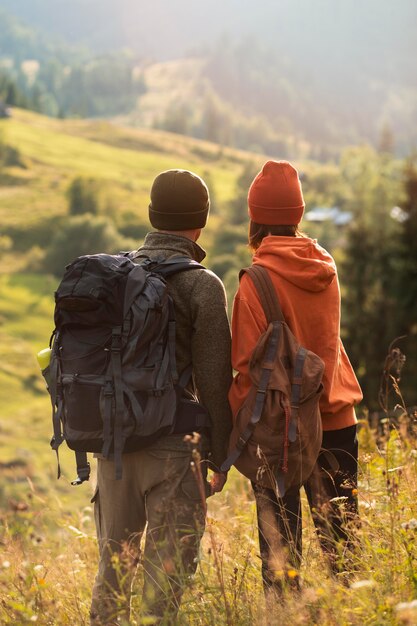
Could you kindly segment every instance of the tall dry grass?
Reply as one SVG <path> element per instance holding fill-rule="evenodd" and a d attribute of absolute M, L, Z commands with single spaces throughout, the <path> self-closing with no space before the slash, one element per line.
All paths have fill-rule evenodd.
<path fill-rule="evenodd" d="M 302 590 L 296 595 L 287 590 L 281 602 L 265 606 L 261 581 L 254 502 L 248 482 L 233 471 L 223 492 L 209 499 L 207 527 L 202 544 L 199 564 L 195 578 L 184 596 L 177 623 L 187 625 L 296 625 L 345 626 L 417 624 L 417 441 L 414 425 L 416 416 L 407 414 L 399 391 L 398 378 L 388 368 L 389 383 L 387 401 L 397 407 L 394 412 L 387 407 L 383 431 L 371 428 L 367 419 L 362 420 L 360 426 L 360 461 L 359 498 L 361 525 L 354 531 L 356 545 L 349 571 L 336 578 L 330 575 L 325 558 L 320 551 L 305 503 L 303 536 L 304 552 L 301 570 Z M 91 589 L 97 564 L 97 552 L 92 510 L 86 490 L 85 506 L 71 507 L 70 500 L 59 497 L 52 484 L 49 492 L 38 493 L 31 480 L 27 478 L 25 487 L 20 486 L 19 498 L 9 500 L 7 509 L 1 511 L 0 544 L 0 624 L 87 625 Z M 147 623 L 140 621 L 140 592 L 141 576 L 139 567 L 134 589 L 131 624 Z"/>

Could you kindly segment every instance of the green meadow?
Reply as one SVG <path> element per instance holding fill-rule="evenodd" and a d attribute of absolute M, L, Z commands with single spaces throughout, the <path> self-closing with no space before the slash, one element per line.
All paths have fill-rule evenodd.
<path fill-rule="evenodd" d="M 231 266 L 224 277 L 229 283 L 229 298 L 244 256 L 245 225 L 232 230 L 228 223 L 228 208 L 234 197 L 239 176 L 247 162 L 262 163 L 263 157 L 163 132 L 125 129 L 106 122 L 50 119 L 17 109 L 11 118 L 0 123 L 1 138 L 18 152 L 20 164 L 0 166 L 0 418 L 0 623 L 17 626 L 35 623 L 42 626 L 87 625 L 90 595 L 98 561 L 91 498 L 95 480 L 72 488 L 75 469 L 72 452 L 63 450 L 60 454 L 63 476 L 56 480 L 56 459 L 48 444 L 52 431 L 50 402 L 34 355 L 48 344 L 53 325 L 53 294 L 58 279 L 42 270 L 43 253 L 57 229 L 64 228 L 68 217 L 67 189 L 71 181 L 79 175 L 95 178 L 100 187 L 100 213 L 121 228 L 127 224 L 146 229 L 148 193 L 153 178 L 161 170 L 173 167 L 190 168 L 210 180 L 216 201 L 209 226 L 201 243 L 208 250 L 208 266 L 227 250 L 228 236 L 233 243 L 237 266 Z M 307 510 L 303 527 L 304 558 L 300 575 L 303 581 L 301 594 L 284 593 L 283 603 L 265 609 L 261 580 L 254 505 L 249 483 L 233 470 L 223 492 L 209 499 L 207 526 L 196 577 L 185 595 L 178 619 L 180 625 L 245 626 L 253 625 L 388 626 L 417 624 L 417 610 L 412 601 L 417 595 L 417 503 L 417 444 L 403 415 L 397 427 L 378 434 L 369 427 L 365 413 L 361 416 L 359 493 L 361 524 L 354 534 L 356 548 L 351 570 L 332 579 L 316 541 Z M 131 624 L 147 623 L 140 618 L 140 571 L 137 576 Z"/>

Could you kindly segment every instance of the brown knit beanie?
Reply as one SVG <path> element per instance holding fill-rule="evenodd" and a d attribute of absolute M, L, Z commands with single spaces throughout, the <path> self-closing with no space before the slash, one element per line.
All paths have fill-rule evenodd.
<path fill-rule="evenodd" d="M 197 175 L 187 170 L 173 169 L 162 172 L 155 178 L 150 193 L 149 218 L 153 227 L 160 230 L 188 230 L 202 228 L 206 225 L 210 204 L 208 188 L 202 179 Z"/>
<path fill-rule="evenodd" d="M 301 221 L 305 206 L 300 182 L 297 171 L 288 161 L 267 161 L 252 183 L 248 195 L 249 214 L 252 221 L 259 224 L 272 225 L 295 225 Z"/>

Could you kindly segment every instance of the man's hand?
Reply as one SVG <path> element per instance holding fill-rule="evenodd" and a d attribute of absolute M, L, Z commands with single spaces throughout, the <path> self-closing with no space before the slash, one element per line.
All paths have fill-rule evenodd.
<path fill-rule="evenodd" d="M 211 491 L 212 495 L 216 493 L 221 492 L 227 480 L 227 474 L 225 473 L 221 473 L 213 472 L 210 481 Z"/>

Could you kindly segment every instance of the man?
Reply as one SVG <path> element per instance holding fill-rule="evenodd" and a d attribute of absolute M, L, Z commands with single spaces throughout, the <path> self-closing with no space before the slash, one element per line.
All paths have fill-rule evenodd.
<path fill-rule="evenodd" d="M 189 444 L 181 433 L 165 436 L 143 450 L 123 455 L 123 475 L 121 480 L 114 480 L 114 461 L 98 458 L 97 487 L 94 497 L 96 525 L 100 551 L 99 569 L 94 587 L 91 611 L 91 625 L 118 624 L 117 617 L 129 620 L 130 589 L 136 566 L 139 543 L 147 523 L 143 560 L 144 583 L 141 610 L 147 617 L 146 623 L 170 624 L 175 618 L 187 579 L 195 572 L 199 545 L 205 522 L 205 495 L 221 491 L 226 479 L 219 469 L 226 456 L 228 439 L 231 428 L 231 415 L 227 397 L 232 378 L 230 355 L 230 333 L 226 310 L 226 298 L 223 284 L 212 272 L 199 268 L 177 273 L 167 278 L 170 294 L 173 298 L 176 318 L 176 355 L 178 373 L 192 366 L 194 392 L 209 413 L 211 426 L 208 434 L 202 432 L 199 444 Z M 210 205 L 208 189 L 201 178 L 187 170 L 169 170 L 158 174 L 150 190 L 149 220 L 156 230 L 147 234 L 143 245 L 138 251 L 138 263 L 145 258 L 165 259 L 177 256 L 187 256 L 201 263 L 205 256 L 204 250 L 196 243 L 207 220 Z M 210 484 L 206 481 L 207 463 L 198 463 L 199 457 L 208 459 L 213 473 Z"/>

